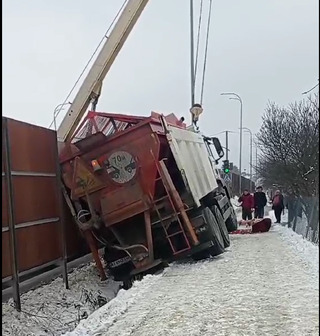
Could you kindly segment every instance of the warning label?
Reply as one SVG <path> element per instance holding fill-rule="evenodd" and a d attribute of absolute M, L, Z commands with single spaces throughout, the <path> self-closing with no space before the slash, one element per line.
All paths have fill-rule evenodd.
<path fill-rule="evenodd" d="M 87 193 L 93 192 L 103 187 L 104 185 L 86 166 L 84 162 L 78 157 L 76 157 L 74 165 L 74 172 L 73 179 L 72 198 L 77 198 L 81 197 Z"/>

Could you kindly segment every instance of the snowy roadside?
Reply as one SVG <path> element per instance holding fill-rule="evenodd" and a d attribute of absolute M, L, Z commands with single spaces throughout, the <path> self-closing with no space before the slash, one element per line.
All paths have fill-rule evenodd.
<path fill-rule="evenodd" d="M 91 315 L 88 319 L 81 321 L 74 331 L 66 333 L 65 336 L 103 335 L 106 329 L 108 330 L 119 321 L 123 320 L 124 318 L 132 315 L 131 310 L 134 310 L 134 306 L 136 302 L 144 302 L 147 296 L 151 294 L 163 277 L 165 277 L 167 272 L 172 273 L 182 267 L 178 265 L 174 265 L 164 271 L 161 275 L 145 277 L 142 281 L 134 283 L 133 287 L 127 291 L 122 290 L 118 293 L 117 297 L 104 306 L 99 309 Z M 279 225 L 273 225 L 271 231 L 279 234 L 280 238 L 292 251 L 305 265 L 311 276 L 317 276 L 319 268 L 318 250 L 316 246 L 305 240 L 300 236 L 288 229 Z M 186 275 L 189 274 L 189 267 L 204 267 L 207 262 L 190 265 L 184 265 Z M 238 216 L 241 215 L 241 208 L 237 207 L 238 203 L 236 199 L 231 199 Z M 243 236 L 231 237 L 231 241 L 237 239 L 235 243 L 239 244 L 239 239 L 253 239 L 249 236 Z M 139 324 L 140 316 L 135 316 L 133 325 Z M 270 211 L 269 215 L 272 220 L 274 216 Z M 259 235 L 259 239 L 263 239 L 263 235 Z"/>
<path fill-rule="evenodd" d="M 111 301 L 96 311 L 85 320 L 81 321 L 77 327 L 72 332 L 68 332 L 63 336 L 77 336 L 100 335 L 99 330 L 100 326 L 106 328 L 110 326 L 124 314 L 125 314 L 132 305 L 137 301 L 143 300 L 145 293 L 152 292 L 152 288 L 165 273 L 166 271 L 157 275 L 147 275 L 140 281 L 136 281 L 129 290 L 125 290 L 121 289 L 116 297 Z"/>
<path fill-rule="evenodd" d="M 286 226 L 278 225 L 273 225 L 273 230 L 279 233 L 281 238 L 282 239 L 287 242 L 287 243 L 295 253 L 299 255 L 304 264 L 306 264 L 308 268 L 310 268 L 313 274 L 319 274 L 319 246 L 312 243 L 302 236 Z M 284 223 L 288 221 L 287 216 L 287 211 L 284 212 L 286 213 L 282 216 L 282 220 Z M 275 221 L 274 211 L 270 211 L 269 215 L 273 222 Z"/>
<path fill-rule="evenodd" d="M 78 268 L 69 274 L 69 290 L 66 290 L 61 277 L 54 280 L 50 283 L 21 295 L 22 312 L 20 313 L 13 308 L 13 300 L 11 299 L 7 302 L 2 303 L 2 334 L 7 336 L 52 335 L 60 335 L 75 328 L 81 320 L 86 318 L 103 305 L 111 300 L 116 296 L 119 289 L 119 283 L 109 279 L 105 282 L 101 282 L 94 263 L 89 264 Z"/>
<path fill-rule="evenodd" d="M 99 325 L 106 327 L 113 324 L 128 312 L 137 300 L 143 301 L 146 294 L 152 291 L 162 277 L 169 269 L 165 270 L 163 274 L 152 276 L 146 276 L 142 281 L 136 282 L 130 290 L 126 291 L 122 290 L 118 291 L 120 284 L 109 279 L 105 282 L 100 282 L 96 266 L 92 263 L 75 270 L 69 275 L 70 290 L 65 290 L 61 277 L 48 284 L 29 292 L 21 295 L 22 313 L 14 311 L 12 300 L 2 304 L 2 327 L 3 335 L 19 335 L 23 336 L 32 335 L 60 335 L 73 336 L 98 335 Z M 317 277 L 319 270 L 319 248 L 291 230 L 280 225 L 273 225 L 271 231 L 275 231 L 282 239 L 302 261 L 306 268 L 310 269 L 310 273 Z M 238 203 L 235 198 L 232 202 L 238 216 L 241 215 L 241 208 L 237 207 Z M 274 216 L 272 211 L 268 214 L 272 220 Z M 235 237 L 238 239 L 251 237 Z"/>
<path fill-rule="evenodd" d="M 288 234 L 288 230 L 278 225 L 273 225 L 271 232 L 254 235 L 236 235 L 231 237 L 232 247 L 226 254 L 211 260 L 195 263 L 174 264 L 159 275 L 145 277 L 141 282 L 135 282 L 132 288 L 127 291 L 120 290 L 117 297 L 82 321 L 72 332 L 68 332 L 63 336 L 144 335 L 257 335 L 278 335 L 279 329 L 284 332 L 280 335 L 315 335 L 314 331 L 317 327 L 317 302 L 314 298 L 317 291 L 318 273 L 314 267 L 305 261 L 312 257 L 315 263 L 319 263 L 316 255 L 311 256 L 315 248 L 310 242 L 304 241 L 297 235 Z M 248 284 L 244 287 L 235 285 L 241 280 Z M 257 256 L 264 259 L 263 263 L 255 264 Z M 257 314 L 249 314 L 248 304 Z M 268 276 L 268 280 L 263 286 L 257 285 L 266 280 Z M 243 263 L 245 255 L 248 262 Z M 204 280 L 199 282 L 199 276 Z M 301 311 L 302 307 L 308 309 Z M 291 286 L 287 286 L 290 281 Z M 167 295 L 170 290 L 171 295 Z"/>
<path fill-rule="evenodd" d="M 280 233 L 280 237 L 287 242 L 290 246 L 295 252 L 295 253 L 300 255 L 302 259 L 308 266 L 308 267 L 312 269 L 312 273 L 319 274 L 319 247 L 306 239 L 302 236 L 298 234 L 288 227 L 284 227 L 280 225 L 275 225 L 273 229 L 274 231 L 278 231 Z"/>
<path fill-rule="evenodd" d="M 293 251 L 294 253 L 299 255 L 301 260 L 311 272 L 313 274 L 319 274 L 319 246 L 314 244 L 306 239 L 300 234 L 287 227 L 282 225 L 274 224 L 276 220 L 273 209 L 268 212 L 268 213 L 273 223 L 272 226 L 271 231 L 275 231 L 279 234 L 281 239 L 285 241 Z M 241 219 L 241 208 L 238 203 L 237 198 L 233 198 L 231 201 L 236 213 L 239 220 Z M 288 220 L 288 213 L 286 209 L 285 212 L 282 216 L 282 222 L 286 223 Z M 301 224 L 300 222 L 297 224 Z"/>

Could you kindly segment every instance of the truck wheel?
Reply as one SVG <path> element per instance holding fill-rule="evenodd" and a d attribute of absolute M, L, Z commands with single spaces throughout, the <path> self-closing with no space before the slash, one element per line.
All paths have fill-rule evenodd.
<path fill-rule="evenodd" d="M 238 227 L 237 218 L 234 210 L 232 204 L 229 205 L 232 207 L 232 213 L 230 217 L 229 216 L 225 222 L 228 232 L 231 232 L 237 230 Z"/>
<path fill-rule="evenodd" d="M 222 254 L 224 251 L 224 243 L 220 230 L 218 223 L 214 215 L 211 210 L 208 207 L 203 210 L 203 214 L 205 218 L 205 219 L 209 226 L 211 231 L 211 235 L 210 239 L 213 241 L 214 245 L 209 249 L 210 253 L 212 256 L 216 256 Z"/>
<path fill-rule="evenodd" d="M 211 255 L 209 250 L 203 250 L 205 251 L 201 251 L 193 254 L 191 257 L 194 261 L 198 261 L 206 259 L 210 257 L 210 255 Z"/>
<path fill-rule="evenodd" d="M 225 249 L 226 248 L 230 246 L 230 239 L 228 231 L 224 220 L 220 210 L 219 209 L 216 205 L 214 205 L 211 207 L 210 208 L 216 219 L 219 226 L 222 237 L 223 239 Z"/>
<path fill-rule="evenodd" d="M 234 231 L 237 230 L 238 224 L 236 219 L 232 216 L 230 216 L 225 222 L 229 233 Z"/>

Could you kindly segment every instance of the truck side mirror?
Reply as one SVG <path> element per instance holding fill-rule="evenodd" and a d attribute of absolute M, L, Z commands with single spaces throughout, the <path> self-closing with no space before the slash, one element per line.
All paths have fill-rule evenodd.
<path fill-rule="evenodd" d="M 212 137 L 211 140 L 215 148 L 219 158 L 220 160 L 224 155 L 224 151 L 218 138 L 214 137 Z"/>

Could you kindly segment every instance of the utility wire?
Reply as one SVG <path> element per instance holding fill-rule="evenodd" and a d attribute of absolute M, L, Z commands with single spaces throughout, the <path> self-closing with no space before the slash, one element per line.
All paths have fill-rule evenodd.
<path fill-rule="evenodd" d="M 200 9 L 198 26 L 197 37 L 196 52 L 196 56 L 194 68 L 194 79 L 193 88 L 195 88 L 196 78 L 198 65 L 199 51 L 200 40 L 201 26 L 202 20 L 203 4 L 203 0 L 201 0 L 200 5 Z"/>
<path fill-rule="evenodd" d="M 212 4 L 212 0 L 209 0 L 209 11 L 207 25 L 206 43 L 205 48 L 205 52 L 203 69 L 201 89 L 200 99 L 200 103 L 202 106 L 204 90 L 205 80 L 205 76 L 207 60 L 208 49 L 209 39 L 210 28 L 211 16 Z"/>
<path fill-rule="evenodd" d="M 98 45 L 89 59 L 81 73 L 72 88 L 55 116 L 55 118 L 59 115 L 63 108 L 63 105 L 65 105 L 69 99 L 75 88 L 91 62 L 97 52 L 104 41 L 106 39 L 108 39 L 108 35 L 111 29 L 121 13 L 123 9 L 128 1 L 129 0 L 125 0 L 112 21 L 104 35 L 100 41 Z M 54 120 L 53 120 L 50 125 L 49 127 L 50 129 L 54 122 Z"/>

